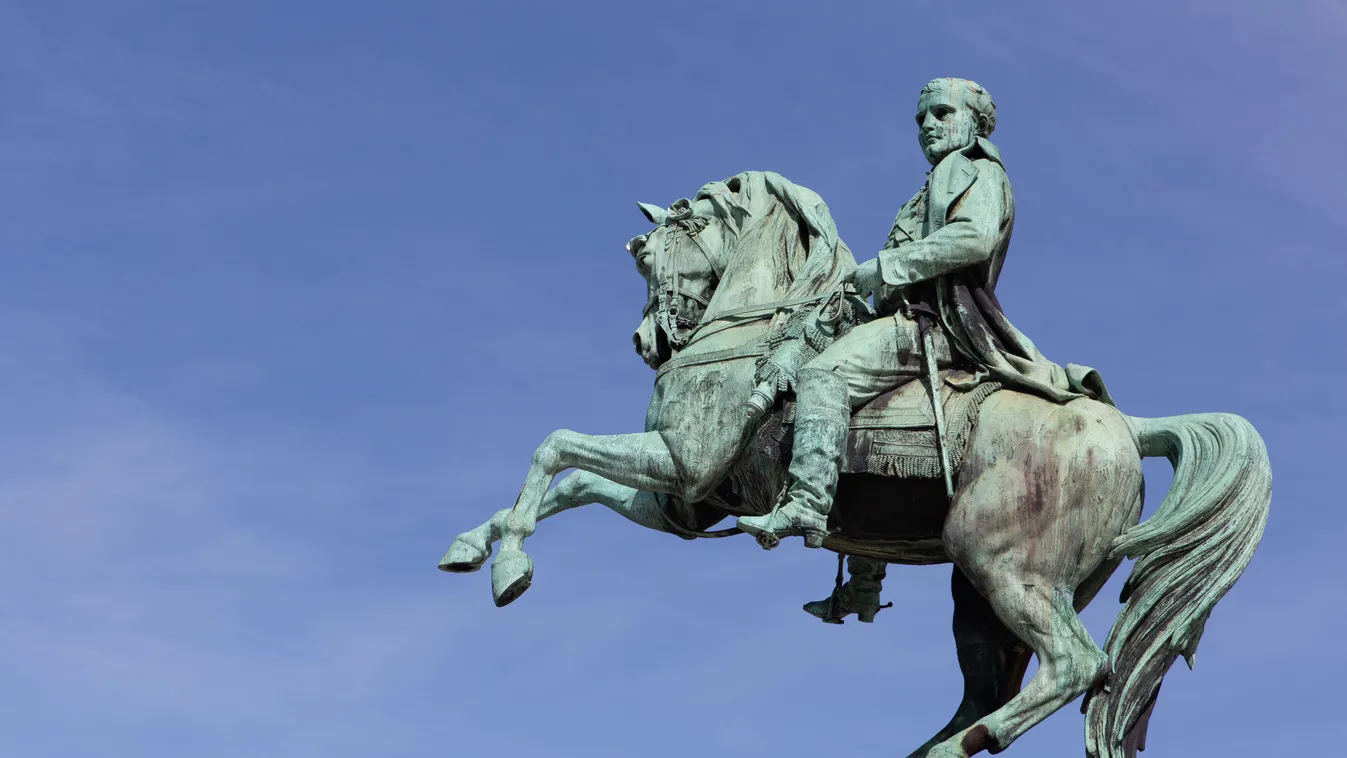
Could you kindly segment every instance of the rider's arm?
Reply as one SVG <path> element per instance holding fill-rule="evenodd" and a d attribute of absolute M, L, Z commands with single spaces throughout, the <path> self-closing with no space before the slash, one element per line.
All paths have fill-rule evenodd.
<path fill-rule="evenodd" d="M 1009 185 L 1002 168 L 993 161 L 979 161 L 979 175 L 963 196 L 952 204 L 949 218 L 944 226 L 924 238 L 880 251 L 878 257 L 884 283 L 891 286 L 906 286 L 989 260 L 1011 220 Z"/>

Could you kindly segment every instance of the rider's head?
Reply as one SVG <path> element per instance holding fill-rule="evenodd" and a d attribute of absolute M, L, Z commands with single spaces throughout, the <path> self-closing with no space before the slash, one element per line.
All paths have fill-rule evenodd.
<path fill-rule="evenodd" d="M 951 153 L 969 146 L 979 137 L 989 136 L 996 126 L 996 108 L 991 96 L 983 87 L 969 80 L 954 78 L 939 78 L 927 83 L 921 91 L 916 117 L 920 146 L 931 165 L 935 165 Z"/>

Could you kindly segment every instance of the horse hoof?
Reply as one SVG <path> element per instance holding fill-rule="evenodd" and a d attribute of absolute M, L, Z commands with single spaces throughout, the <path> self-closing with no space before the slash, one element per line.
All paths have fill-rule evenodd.
<path fill-rule="evenodd" d="M 477 571 L 483 566 L 492 553 L 489 545 L 484 548 L 472 544 L 459 535 L 439 563 L 439 569 L 450 573 L 468 573 Z"/>
<path fill-rule="evenodd" d="M 492 583 L 494 600 L 497 607 L 503 607 L 514 601 L 530 587 L 533 573 L 533 561 L 527 554 L 518 550 L 508 550 L 501 553 L 492 563 Z"/>
<path fill-rule="evenodd" d="M 969 758 L 970 754 L 961 748 L 961 746 L 954 746 L 946 743 L 942 743 L 935 746 L 926 754 L 926 758 Z"/>

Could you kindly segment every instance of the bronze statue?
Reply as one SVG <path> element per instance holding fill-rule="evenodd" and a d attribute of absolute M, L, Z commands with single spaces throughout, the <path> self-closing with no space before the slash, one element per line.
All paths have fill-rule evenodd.
<path fill-rule="evenodd" d="M 917 116 L 922 147 L 933 167 L 925 187 L 902 209 L 880 255 L 858 267 L 819 195 L 771 172 L 742 172 L 665 208 L 640 204 L 653 229 L 627 245 L 650 295 L 634 344 L 657 373 L 644 433 L 604 436 L 555 431 L 539 446 L 516 505 L 456 538 L 439 567 L 456 573 L 479 570 L 500 542 L 490 573 L 497 606 L 516 600 L 531 584 L 534 564 L 521 547 L 540 519 L 597 502 L 641 525 L 691 539 L 753 533 L 769 549 L 789 535 L 849 557 L 853 580 L 807 610 L 827 620 L 874 619 L 886 564 L 954 563 L 955 633 L 967 682 L 965 699 L 949 724 L 912 755 L 946 758 L 998 751 L 1082 693 L 1087 699 L 1087 752 L 1097 758 L 1131 758 L 1141 745 L 1161 681 L 1177 656 L 1191 661 L 1212 608 L 1243 573 L 1262 535 L 1270 504 L 1271 472 L 1263 441 L 1246 419 L 1225 413 L 1146 419 L 1120 413 L 1096 371 L 1049 361 L 1006 318 L 993 294 L 1014 223 L 1013 195 L 992 134 L 996 111 L 986 90 L 967 80 L 940 78 L 922 89 Z M 1101 651 L 1077 617 L 1126 556 L 1136 559 L 1119 617 Z M 1143 493 L 1141 459 L 1166 455 L 1176 467 L 1172 487 L 1154 516 L 1139 524 Z M 1031 653 L 1040 659 L 1036 676 L 1020 688 Z M 737 516 L 739 527 L 708 531 L 727 516 Z M 555 475 L 578 469 L 549 489 Z"/>

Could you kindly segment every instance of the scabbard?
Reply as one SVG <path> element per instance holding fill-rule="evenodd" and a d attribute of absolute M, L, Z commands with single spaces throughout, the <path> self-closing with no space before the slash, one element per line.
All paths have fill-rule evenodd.
<path fill-rule="evenodd" d="M 940 457 L 942 471 L 948 497 L 953 498 L 954 494 L 951 466 L 947 445 L 947 435 L 941 394 L 939 373 L 932 334 L 933 322 L 923 314 L 918 314 L 918 323 L 927 370 L 936 429 L 937 446 Z"/>

